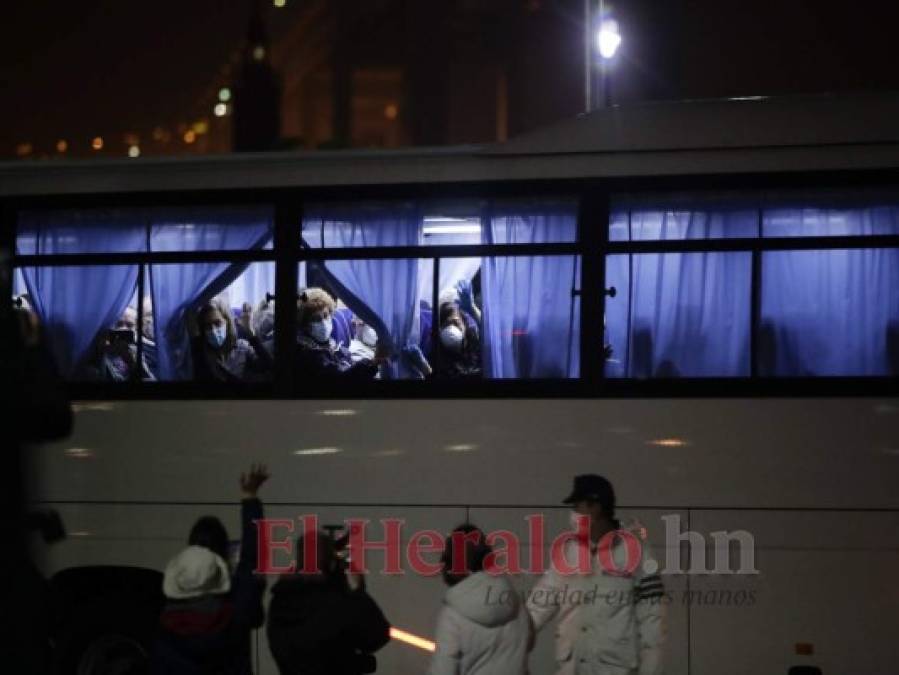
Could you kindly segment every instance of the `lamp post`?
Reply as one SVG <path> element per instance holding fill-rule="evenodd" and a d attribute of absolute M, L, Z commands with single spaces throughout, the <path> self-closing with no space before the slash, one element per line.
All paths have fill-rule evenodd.
<path fill-rule="evenodd" d="M 584 81 L 585 107 L 588 112 L 597 107 L 608 107 L 611 103 L 611 68 L 622 41 L 618 23 L 612 14 L 611 7 L 603 0 L 584 0 L 585 50 L 585 77 Z M 597 70 L 599 75 L 599 91 L 595 92 L 594 77 Z"/>

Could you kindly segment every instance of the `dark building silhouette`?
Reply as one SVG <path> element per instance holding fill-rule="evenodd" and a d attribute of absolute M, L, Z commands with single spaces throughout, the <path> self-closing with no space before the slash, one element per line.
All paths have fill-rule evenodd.
<path fill-rule="evenodd" d="M 281 110 L 281 87 L 279 78 L 270 60 L 270 44 L 260 4 L 257 0 L 251 17 L 244 52 L 234 87 L 233 119 L 232 123 L 233 137 L 233 150 L 237 152 L 273 150 L 280 146 L 281 132 L 280 118 Z"/>

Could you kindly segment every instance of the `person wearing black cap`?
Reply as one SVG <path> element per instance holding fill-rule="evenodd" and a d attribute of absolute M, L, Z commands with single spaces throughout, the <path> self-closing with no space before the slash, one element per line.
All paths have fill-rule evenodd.
<path fill-rule="evenodd" d="M 565 544 L 564 557 L 573 568 L 584 546 L 589 549 L 589 568 L 567 575 L 553 563 L 529 595 L 528 609 L 536 632 L 558 615 L 559 621 L 556 637 L 557 675 L 661 675 L 664 634 L 664 591 L 657 564 L 643 538 L 642 527 L 632 531 L 623 528 L 615 515 L 615 494 L 612 484 L 603 476 L 588 474 L 575 477 L 573 492 L 562 502 L 571 506 L 572 531 L 589 522 L 587 538 L 573 537 Z M 598 554 L 606 535 L 617 531 L 622 534 L 611 539 L 611 565 Z M 635 545 L 640 560 L 629 560 Z"/>

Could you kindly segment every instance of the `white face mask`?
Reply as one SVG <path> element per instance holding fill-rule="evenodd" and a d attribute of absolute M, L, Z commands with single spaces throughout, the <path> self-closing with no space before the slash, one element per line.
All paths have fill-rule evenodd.
<path fill-rule="evenodd" d="M 308 335 L 313 338 L 316 342 L 324 344 L 328 342 L 331 336 L 333 325 L 332 320 L 329 316 L 327 319 L 313 322 L 308 325 L 307 330 Z"/>
<path fill-rule="evenodd" d="M 462 350 L 464 335 L 463 331 L 455 325 L 449 325 L 441 330 L 440 335 L 440 339 L 443 346 L 449 351 L 458 353 Z"/>
<path fill-rule="evenodd" d="M 365 345 L 373 349 L 377 345 L 378 337 L 376 331 L 370 326 L 364 324 L 359 332 L 359 340 Z"/>

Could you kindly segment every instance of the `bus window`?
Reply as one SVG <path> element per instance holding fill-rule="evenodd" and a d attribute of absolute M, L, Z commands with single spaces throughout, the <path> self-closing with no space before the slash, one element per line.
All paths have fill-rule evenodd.
<path fill-rule="evenodd" d="M 20 273 L 25 292 L 19 296 L 22 310 L 34 313 L 63 377 L 73 380 L 104 380 L 117 381 L 152 378 L 149 372 L 140 373 L 135 366 L 137 339 L 136 292 L 139 267 L 129 265 L 98 266 L 46 266 L 21 268 Z"/>
<path fill-rule="evenodd" d="M 758 205 L 745 196 L 724 194 L 718 195 L 701 195 L 686 193 L 659 195 L 619 195 L 612 198 L 609 229 L 609 241 L 644 241 L 749 238 L 758 237 L 759 217 Z"/>
<path fill-rule="evenodd" d="M 683 377 L 732 377 L 749 376 L 750 370 L 751 278 L 751 253 L 745 252 L 683 253 L 612 255 L 606 258 L 606 288 L 616 288 L 615 297 L 606 297 L 606 376 L 634 378 Z"/>
<path fill-rule="evenodd" d="M 257 207 L 228 206 L 224 207 L 204 207 L 160 209 L 148 209 L 145 216 L 150 224 L 150 250 L 155 252 L 230 250 L 248 250 L 271 249 L 273 238 L 273 207 Z"/>
<path fill-rule="evenodd" d="M 760 374 L 772 376 L 882 376 L 899 375 L 899 249 L 875 249 L 780 251 L 764 252 L 762 260 L 761 320 L 759 343 Z"/>
<path fill-rule="evenodd" d="M 418 205 L 412 202 L 376 202 L 372 203 L 329 204 L 312 204 L 305 206 L 302 227 L 302 245 L 312 248 L 349 248 L 422 246 L 422 219 Z"/>
<path fill-rule="evenodd" d="M 899 207 L 889 204 L 851 208 L 829 208 L 814 206 L 801 205 L 794 199 L 791 205 L 766 208 L 762 215 L 763 237 L 853 236 L 894 235 L 899 233 Z M 895 203 L 895 195 L 891 201 Z"/>
<path fill-rule="evenodd" d="M 195 380 L 205 382 L 248 382 L 269 380 L 272 376 L 274 307 L 270 304 L 274 289 L 274 262 L 260 262 L 248 264 L 224 262 L 197 262 L 188 264 L 161 264 L 148 266 L 148 281 L 153 304 L 153 314 L 158 340 L 157 346 L 158 376 L 160 380 Z"/>
<path fill-rule="evenodd" d="M 147 222 L 145 213 L 134 210 L 118 209 L 68 209 L 60 210 L 25 211 L 18 213 L 16 251 L 18 255 L 94 254 L 101 253 L 132 253 L 145 252 L 147 248 L 146 226 Z"/>
<path fill-rule="evenodd" d="M 308 261 L 299 273 L 298 304 L 298 383 L 308 383 L 318 377 L 329 377 L 365 380 L 382 379 L 417 379 L 427 374 L 411 360 L 418 358 L 414 350 L 420 347 L 419 258 L 381 259 Z"/>
<path fill-rule="evenodd" d="M 580 323 L 580 259 L 576 256 L 518 256 L 514 257 L 489 257 L 484 259 L 480 273 L 483 321 L 484 377 L 529 379 L 540 378 L 578 378 L 580 370 L 579 345 Z"/>

